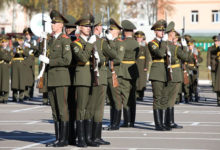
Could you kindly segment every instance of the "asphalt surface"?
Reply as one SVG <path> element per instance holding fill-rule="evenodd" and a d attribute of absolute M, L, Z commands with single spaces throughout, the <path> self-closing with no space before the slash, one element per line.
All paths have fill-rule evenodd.
<path fill-rule="evenodd" d="M 121 128 L 117 131 L 103 131 L 103 138 L 111 143 L 111 145 L 105 146 L 101 146 L 97 148 L 89 147 L 82 149 L 94 149 L 117 150 L 193 150 L 220 150 L 220 107 L 216 107 L 216 94 L 212 92 L 210 85 L 203 85 L 199 87 L 200 94 L 200 100 L 198 103 L 194 102 L 187 104 L 182 103 L 178 105 L 175 105 L 175 119 L 177 123 L 185 127 L 182 129 L 174 129 L 171 131 L 155 131 L 154 128 L 152 106 L 152 98 L 151 87 L 149 84 L 145 93 L 144 101 L 142 102 L 137 101 L 137 112 L 135 128 Z M 41 106 L 41 96 L 36 89 L 35 92 L 35 97 L 33 100 L 22 103 L 16 103 L 9 101 L 9 104 L 0 104 L 0 149 L 5 150 L 18 150 L 29 149 L 33 150 L 50 149 L 55 149 L 53 148 L 45 147 L 46 143 L 53 141 L 55 139 L 53 122 L 51 114 L 51 110 L 50 106 Z M 105 106 L 104 118 L 103 120 L 105 126 L 109 123 L 109 106 Z M 75 146 L 69 146 L 64 148 L 55 148 L 58 149 L 71 150 L 81 149 Z"/>

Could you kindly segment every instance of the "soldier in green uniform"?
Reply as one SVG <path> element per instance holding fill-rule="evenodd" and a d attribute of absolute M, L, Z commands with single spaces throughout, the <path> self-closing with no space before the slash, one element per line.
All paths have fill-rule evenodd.
<path fill-rule="evenodd" d="M 94 31 L 93 31 L 96 36 L 96 42 L 95 42 L 93 50 L 95 62 L 96 63 L 95 68 L 97 74 L 96 78 L 97 78 L 97 84 L 92 84 L 92 93 L 90 96 L 90 98 L 86 112 L 86 119 L 89 124 L 92 124 L 93 121 L 93 131 L 90 127 L 88 130 L 92 130 L 92 138 L 94 142 L 100 145 L 108 145 L 111 143 L 106 141 L 105 141 L 101 138 L 102 128 L 102 122 L 104 111 L 104 107 L 106 95 L 107 85 L 107 75 L 106 60 L 106 56 L 108 59 L 112 59 L 116 58 L 116 52 L 113 48 L 112 50 L 111 47 L 112 41 L 106 41 L 105 39 L 101 38 L 100 37 L 100 36 L 102 32 L 101 15 L 97 14 L 95 17 L 94 27 Z M 96 74 L 93 74 L 93 78 L 94 77 Z M 93 83 L 94 83 L 94 79 L 93 79 Z"/>
<path fill-rule="evenodd" d="M 147 72 L 149 69 L 150 56 L 150 52 L 149 52 L 147 44 L 144 40 L 145 36 L 144 32 L 140 31 L 138 31 L 135 33 L 135 37 L 137 41 L 138 42 L 140 47 L 139 49 L 137 61 L 136 61 L 138 69 L 139 75 L 138 79 L 137 80 L 137 90 L 136 88 L 137 94 L 137 100 L 141 100 L 142 102 L 144 95 L 144 91 L 146 86 L 147 78 Z"/>
<path fill-rule="evenodd" d="M 26 72 L 24 71 L 26 66 L 25 67 L 24 61 L 26 57 L 27 56 L 28 56 L 29 49 L 27 48 L 23 48 L 23 41 L 24 43 L 23 36 L 21 35 L 17 35 L 16 37 L 16 41 L 14 44 L 15 46 L 13 52 L 14 53 L 13 56 L 11 67 L 11 88 L 13 92 L 13 102 L 17 102 L 17 100 L 18 98 L 20 102 L 23 102 L 24 96 L 24 92 L 26 85 Z M 19 92 L 19 97 L 18 95 Z"/>
<path fill-rule="evenodd" d="M 211 55 L 216 55 L 216 70 L 215 70 L 216 72 L 215 77 L 215 81 L 214 90 L 217 94 L 217 105 L 219 108 L 220 104 L 220 35 L 217 36 L 217 41 L 215 43 L 217 48 L 216 49 L 211 51 Z"/>
<path fill-rule="evenodd" d="M 69 87 L 68 93 L 68 97 L 69 115 L 69 145 L 75 145 L 76 143 L 76 134 L 75 127 L 76 113 L 76 109 L 75 92 L 75 88 L 73 83 L 74 77 L 74 75 L 76 63 L 73 58 L 71 64 L 69 67 L 69 71 L 71 76 L 70 77 L 71 81 L 71 85 Z M 65 30 L 67 35 L 68 35 L 72 42 L 76 40 L 75 32 L 76 28 L 75 22 L 76 22 L 75 18 L 74 17 L 70 15 L 66 15 L 65 17 L 68 21 L 68 23 L 65 23 Z M 73 52 L 72 53 L 73 55 Z"/>
<path fill-rule="evenodd" d="M 135 94 L 136 90 L 136 80 L 139 75 L 138 76 L 138 71 L 136 63 L 137 55 L 139 51 L 139 45 L 137 41 L 133 38 L 133 32 L 136 28 L 134 24 L 127 20 L 123 20 L 122 23 L 125 39 L 123 42 L 125 47 L 124 50 L 124 56 L 121 62 L 118 76 L 121 78 L 120 85 L 122 99 L 123 109 L 123 113 L 124 121 L 123 125 L 120 126 L 123 127 L 134 127 L 136 111 L 136 98 Z"/>
<path fill-rule="evenodd" d="M 72 56 L 70 48 L 70 42 L 71 44 L 70 38 L 66 35 L 62 33 L 64 23 L 68 21 L 58 12 L 53 9 L 50 14 L 52 21 L 52 27 L 53 37 L 48 41 L 47 46 L 49 53 L 48 57 L 43 55 L 39 55 L 39 60 L 46 64 L 47 64 L 46 69 L 47 75 L 48 91 L 48 95 L 52 109 L 52 113 L 55 125 L 55 129 L 56 139 L 52 146 L 57 147 L 62 147 L 68 145 L 68 136 L 69 130 L 68 132 L 69 126 L 68 124 L 69 120 L 69 116 L 67 100 L 68 94 L 68 87 L 70 84 L 70 76 L 68 68 L 71 62 Z"/>
<path fill-rule="evenodd" d="M 107 38 L 110 43 L 110 48 L 116 51 L 117 55 L 118 56 L 114 59 L 107 58 L 106 62 L 107 62 L 106 66 L 108 66 L 107 69 L 107 80 L 108 84 L 107 87 L 107 91 L 108 97 L 110 101 L 110 125 L 109 130 L 119 130 L 120 126 L 121 115 L 122 103 L 121 93 L 120 84 L 120 80 L 121 80 L 118 76 L 117 79 L 119 83 L 119 86 L 115 86 L 114 86 L 113 82 L 114 82 L 113 76 L 115 73 L 117 77 L 119 74 L 119 70 L 121 61 L 123 60 L 124 54 L 124 44 L 120 37 L 119 39 L 119 34 L 122 28 L 112 17 L 109 21 L 110 25 L 109 32 L 109 34 L 107 34 Z"/>
<path fill-rule="evenodd" d="M 1 42 L 0 51 L 0 103 L 7 103 L 9 94 L 9 76 L 10 78 L 9 72 L 10 66 L 9 64 L 12 58 L 10 46 L 9 48 L 9 37 L 5 35 L 3 35 Z"/>
<path fill-rule="evenodd" d="M 155 31 L 156 37 L 155 39 L 148 43 L 148 47 L 151 54 L 152 60 L 152 64 L 150 72 L 149 79 L 150 80 L 152 85 L 153 99 L 153 112 L 155 125 L 155 129 L 161 131 L 170 130 L 170 128 L 166 126 L 164 121 L 165 119 L 165 111 L 167 107 L 167 101 L 164 97 L 164 91 L 166 84 L 167 80 L 167 76 L 165 64 L 165 54 L 167 47 L 166 48 L 166 43 L 167 42 L 163 41 L 164 31 L 166 27 L 166 21 L 164 20 L 158 20 L 152 27 L 151 29 Z"/>
<path fill-rule="evenodd" d="M 37 42 L 35 38 L 34 40 L 33 34 L 30 28 L 25 28 L 23 31 L 25 38 L 23 46 L 24 47 L 29 49 L 29 54 L 27 58 L 26 58 L 24 62 L 26 66 L 25 69 L 26 67 L 25 71 L 27 76 L 26 81 L 27 82 L 26 87 L 24 94 L 25 95 L 25 99 L 33 98 L 34 89 L 35 73 L 35 59 L 33 51 L 35 50 L 32 50 L 37 48 Z"/>
<path fill-rule="evenodd" d="M 171 53 L 171 65 L 170 67 L 172 70 L 171 74 L 172 76 L 171 80 L 168 80 L 167 86 L 165 88 L 165 98 L 169 100 L 166 101 L 168 101 L 165 120 L 167 125 L 168 126 L 172 128 L 184 128 L 181 126 L 177 125 L 174 121 L 174 107 L 176 99 L 177 96 L 181 85 L 182 85 L 182 80 L 183 80 L 181 68 L 181 61 L 187 61 L 189 56 L 188 53 L 184 53 L 180 45 L 174 45 L 174 40 L 176 36 L 176 33 L 174 27 L 175 26 L 174 22 L 171 21 L 167 27 L 166 29 L 166 33 L 168 33 L 168 36 L 167 47 Z M 186 41 L 183 40 L 182 44 L 184 42 L 186 47 Z"/>
<path fill-rule="evenodd" d="M 98 144 L 92 141 L 91 137 L 92 133 L 90 131 L 92 130 L 86 130 L 84 129 L 89 128 L 90 125 L 88 120 L 86 120 L 86 110 L 88 106 L 89 99 L 89 95 L 91 95 L 91 83 L 92 81 L 91 76 L 91 72 L 90 68 L 91 60 L 90 60 L 92 52 L 94 42 L 96 41 L 96 36 L 92 35 L 89 40 L 88 40 L 91 30 L 91 16 L 83 16 L 83 17 L 79 19 L 76 23 L 79 27 L 80 32 L 80 36 L 75 41 L 71 43 L 71 47 L 74 55 L 74 59 L 77 61 L 75 70 L 74 79 L 73 83 L 74 83 L 76 93 L 76 128 L 78 139 L 78 146 L 80 147 L 93 146 L 99 146 Z"/>
<path fill-rule="evenodd" d="M 209 47 L 207 53 L 207 66 L 210 73 L 211 70 L 211 74 L 212 86 L 214 90 L 215 81 L 216 67 L 217 64 L 216 63 L 216 57 L 218 56 L 214 55 L 216 54 L 212 55 L 211 51 L 215 51 L 218 47 L 217 42 L 217 36 L 213 36 L 212 38 L 214 42 L 214 45 Z"/>
<path fill-rule="evenodd" d="M 203 62 L 202 61 L 201 54 L 200 55 L 200 50 L 194 46 L 194 42 L 196 42 L 192 39 L 191 38 L 188 42 L 188 46 L 190 53 L 188 64 L 189 72 L 189 80 L 190 78 L 189 87 L 189 94 L 190 98 L 189 101 L 193 101 L 193 92 L 195 96 L 195 102 L 198 102 L 199 98 L 198 95 L 198 91 L 197 87 L 198 85 L 199 69 L 199 63 Z"/>

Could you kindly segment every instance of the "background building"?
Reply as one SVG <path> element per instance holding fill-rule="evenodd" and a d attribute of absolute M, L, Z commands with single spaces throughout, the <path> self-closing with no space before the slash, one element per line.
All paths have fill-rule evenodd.
<path fill-rule="evenodd" d="M 211 36 L 217 34 L 215 33 L 220 33 L 220 0 L 168 0 L 158 0 L 158 19 L 165 19 L 169 22 L 170 21 L 174 21 L 176 25 L 176 29 L 180 31 L 183 28 L 184 24 L 184 17 L 185 19 L 185 32 L 195 36 Z M 165 1 L 169 2 L 170 9 L 166 9 L 165 7 L 161 7 L 161 4 Z"/>

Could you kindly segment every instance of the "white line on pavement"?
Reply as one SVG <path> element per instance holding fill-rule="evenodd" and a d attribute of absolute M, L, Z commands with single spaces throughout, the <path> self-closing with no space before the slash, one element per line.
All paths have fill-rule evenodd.
<path fill-rule="evenodd" d="M 33 121 L 26 123 L 26 124 L 30 125 L 35 124 L 41 121 Z"/>
<path fill-rule="evenodd" d="M 10 111 L 14 113 L 15 112 L 20 112 L 24 111 L 31 110 L 39 108 L 43 108 L 47 106 L 38 106 L 34 107 L 28 108 L 16 110 Z"/>
<path fill-rule="evenodd" d="M 198 126 L 200 123 L 198 122 L 194 122 L 190 125 L 194 126 Z"/>
<path fill-rule="evenodd" d="M 46 141 L 41 141 L 37 143 L 24 146 L 19 148 L 13 149 L 14 150 L 21 150 L 30 148 L 38 145 L 47 143 L 51 142 L 55 140 L 55 138 L 51 138 L 53 139 L 44 140 Z"/>

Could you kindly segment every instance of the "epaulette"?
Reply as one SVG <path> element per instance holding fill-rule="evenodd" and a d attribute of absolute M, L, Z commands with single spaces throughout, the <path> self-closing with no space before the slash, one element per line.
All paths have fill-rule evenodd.
<path fill-rule="evenodd" d="M 123 40 L 119 38 L 117 40 L 121 42 L 123 42 Z"/>
<path fill-rule="evenodd" d="M 63 34 L 62 37 L 68 39 L 69 37 L 65 34 Z"/>

